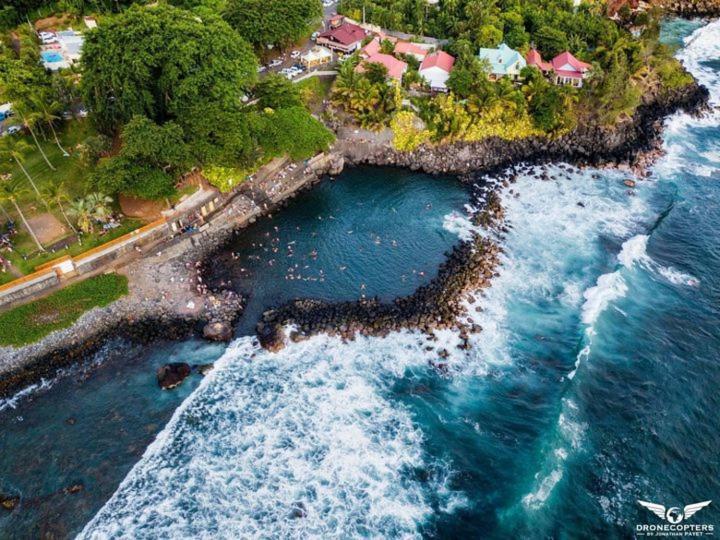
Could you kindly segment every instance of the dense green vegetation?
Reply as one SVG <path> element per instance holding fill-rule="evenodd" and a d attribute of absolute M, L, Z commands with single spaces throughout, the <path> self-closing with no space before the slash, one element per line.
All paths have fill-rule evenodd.
<path fill-rule="evenodd" d="M 80 317 L 83 313 L 92 308 L 105 306 L 128 293 L 127 278 L 116 274 L 106 274 L 97 276 L 69 286 L 42 299 L 23 305 L 0 314 L 0 345 L 20 346 L 35 342 L 53 331 L 68 327 Z"/>
<path fill-rule="evenodd" d="M 298 92 L 287 80 L 272 77 L 256 86 L 261 113 L 242 105 L 241 97 L 252 91 L 256 83 L 256 61 L 250 46 L 217 14 L 205 9 L 201 16 L 175 7 L 159 5 L 150 7 L 133 6 L 91 33 L 83 53 L 83 93 L 98 129 L 112 136 L 119 135 L 122 145 L 117 155 L 102 159 L 93 178 L 97 188 L 110 193 L 120 192 L 143 198 L 160 199 L 172 195 L 177 178 L 193 166 L 215 170 L 246 170 L 263 157 L 287 153 L 298 160 L 327 147 L 332 135 L 303 108 Z M 274 114 L 263 109 L 283 110 Z M 227 5 L 228 11 L 240 4 Z"/>
<path fill-rule="evenodd" d="M 364 7 L 368 22 L 392 29 L 448 39 L 446 49 L 457 58 L 448 86 L 453 96 L 413 97 L 413 111 L 405 106 L 405 114 L 392 124 L 400 131 L 395 142 L 406 148 L 426 141 L 476 140 L 491 136 L 515 138 L 536 134 L 558 136 L 580 122 L 594 121 L 610 125 L 632 114 L 644 97 L 689 84 L 692 80 L 666 47 L 658 42 L 660 11 L 656 9 L 634 15 L 628 13 L 620 22 L 608 18 L 604 2 L 586 1 L 576 7 L 571 0 L 452 0 L 433 7 L 421 0 L 340 0 L 339 12 L 360 19 Z M 534 45 L 547 61 L 568 49 L 579 59 L 592 65 L 591 75 L 581 89 L 554 85 L 535 68 L 524 69 L 519 83 L 503 79 L 494 82 L 488 78 L 489 66 L 477 58 L 479 47 L 497 47 L 502 41 L 524 55 Z M 393 106 L 399 100 L 386 98 L 388 92 L 372 84 L 372 76 L 353 74 L 343 68 L 334 92 L 334 102 L 350 114 L 363 127 L 385 126 L 400 107 Z M 403 87 L 420 89 L 411 65 L 403 80 Z"/>
<path fill-rule="evenodd" d="M 234 28 L 259 51 L 268 46 L 287 46 L 312 33 L 311 24 L 319 21 L 322 14 L 322 8 L 320 0 L 227 0 L 226 6 L 223 11 L 223 16 L 230 24 Z"/>

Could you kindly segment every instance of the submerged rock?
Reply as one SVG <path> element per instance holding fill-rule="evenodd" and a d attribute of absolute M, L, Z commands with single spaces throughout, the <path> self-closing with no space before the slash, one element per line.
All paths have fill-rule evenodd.
<path fill-rule="evenodd" d="M 197 371 L 200 375 L 204 376 L 214 369 L 214 364 L 212 363 L 206 363 L 208 364 L 204 364 L 194 365 L 192 367 L 193 371 Z"/>
<path fill-rule="evenodd" d="M 20 499 L 18 496 L 9 495 L 0 493 L 0 506 L 8 511 L 12 511 L 16 508 L 19 503 Z"/>
<path fill-rule="evenodd" d="M 67 494 L 75 494 L 80 492 L 84 490 L 84 486 L 82 482 L 78 482 L 66 487 L 63 491 Z"/>
<path fill-rule="evenodd" d="M 233 335 L 232 327 L 229 323 L 222 321 L 212 321 L 205 326 L 203 330 L 203 338 L 213 341 L 227 342 L 231 340 Z"/>
<path fill-rule="evenodd" d="M 183 381 L 191 372 L 190 364 L 184 363 L 170 363 L 160 367 L 157 371 L 157 377 L 159 386 L 164 389 L 171 389 L 180 385 Z"/>

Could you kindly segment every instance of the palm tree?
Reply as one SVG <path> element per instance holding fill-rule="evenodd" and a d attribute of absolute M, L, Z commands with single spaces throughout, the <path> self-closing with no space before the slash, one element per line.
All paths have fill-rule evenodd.
<path fill-rule="evenodd" d="M 44 160 L 51 170 L 55 171 L 56 169 L 49 160 L 47 156 L 41 146 L 33 129 L 33 126 L 37 123 L 40 118 L 37 112 L 30 115 L 24 115 L 21 113 L 20 115 L 24 126 L 30 133 L 34 141 L 36 146 L 41 154 Z"/>
<path fill-rule="evenodd" d="M 25 142 L 22 138 L 15 136 L 4 136 L 0 146 L 0 159 L 12 159 L 17 164 L 29 181 L 38 197 L 45 202 L 33 179 L 23 164 L 25 156 L 31 149 L 30 145 Z"/>
<path fill-rule="evenodd" d="M 58 184 L 52 184 L 44 188 L 43 192 L 46 198 L 58 206 L 65 220 L 73 232 L 77 233 L 76 229 L 71 222 L 66 213 L 63 203 L 63 201 L 69 201 L 69 194 L 63 181 Z"/>
<path fill-rule="evenodd" d="M 0 183 L 0 201 L 8 201 L 14 206 L 24 225 L 29 232 L 32 238 L 40 251 L 45 251 L 45 250 L 31 227 L 27 221 L 23 212 L 18 204 L 17 199 L 26 194 L 26 189 L 21 184 L 18 179 L 13 178 Z"/>
<path fill-rule="evenodd" d="M 60 142 L 53 123 L 61 118 L 56 113 L 63 107 L 59 102 L 55 101 L 48 106 L 41 104 L 41 111 L 39 114 L 44 122 L 49 126 L 56 144 L 63 154 L 64 157 L 69 157 L 70 154 L 63 148 Z"/>
<path fill-rule="evenodd" d="M 113 200 L 112 198 L 100 192 L 90 194 L 85 198 L 88 205 L 92 210 L 92 217 L 98 221 L 106 222 L 111 214 L 111 210 L 109 206 Z"/>
<path fill-rule="evenodd" d="M 78 227 L 85 233 L 89 233 L 94 230 L 93 223 L 93 210 L 86 198 L 81 198 L 73 201 L 68 211 L 69 215 L 75 218 Z"/>

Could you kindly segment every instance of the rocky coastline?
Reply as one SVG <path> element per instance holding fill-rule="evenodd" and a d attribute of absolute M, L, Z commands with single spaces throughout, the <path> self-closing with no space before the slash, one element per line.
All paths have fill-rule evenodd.
<path fill-rule="evenodd" d="M 720 17 L 720 0 L 664 0 L 664 7 L 666 11 L 680 17 L 688 18 L 699 17 Z"/>
<path fill-rule="evenodd" d="M 542 163 L 561 161 L 572 163 L 580 166 L 625 165 L 635 166 L 645 161 L 648 153 L 652 153 L 660 148 L 664 118 L 680 110 L 696 114 L 707 108 L 709 94 L 707 89 L 696 83 L 648 100 L 640 106 L 631 119 L 610 128 L 590 123 L 579 126 L 569 133 L 555 139 L 535 137 L 509 141 L 497 138 L 493 138 L 471 143 L 460 142 L 441 146 L 422 146 L 411 152 L 402 152 L 395 150 L 389 145 L 365 145 L 352 141 L 341 141 L 339 145 L 347 165 L 364 164 L 398 166 L 434 174 L 466 174 L 501 169 L 515 163 Z"/>
<path fill-rule="evenodd" d="M 220 249 L 230 238 L 254 219 L 241 223 L 231 220 L 233 209 L 230 205 L 213 220 L 217 226 L 204 236 L 202 245 L 184 246 L 172 261 L 158 258 L 141 261 L 131 272 L 137 275 L 168 273 L 163 279 L 156 279 L 142 290 L 105 308 L 92 310 L 70 328 L 54 333 L 37 343 L 18 349 L 0 349 L 0 397 L 8 396 L 97 351 L 109 339 L 123 337 L 147 343 L 156 339 L 181 339 L 190 335 L 203 335 L 203 330 L 214 324 L 222 339 L 228 339 L 228 328 L 242 312 L 243 299 L 229 291 L 207 290 L 199 261 Z M 587 125 L 555 140 L 534 138 L 517 141 L 493 139 L 475 143 L 461 143 L 403 153 L 395 150 L 388 144 L 363 145 L 351 140 L 337 140 L 329 167 L 274 201 L 268 201 L 257 215 L 273 212 L 301 189 L 307 188 L 319 181 L 322 173 L 338 174 L 344 165 L 364 164 L 397 166 L 433 173 L 457 174 L 469 181 L 476 175 L 503 171 L 515 163 L 533 164 L 564 160 L 578 165 L 640 165 L 660 147 L 663 119 L 676 111 L 700 112 L 707 106 L 708 92 L 702 86 L 692 85 L 641 106 L 631 120 L 612 130 Z M 357 333 L 368 335 L 384 335 L 393 330 L 415 328 L 423 330 L 456 327 L 465 346 L 468 332 L 480 331 L 479 326 L 457 322 L 463 310 L 462 301 L 471 291 L 488 287 L 499 263 L 500 248 L 489 239 L 477 236 L 473 240 L 459 243 L 449 254 L 434 280 L 410 295 L 385 304 L 373 299 L 332 304 L 309 299 L 297 301 L 266 311 L 256 330 L 261 344 L 269 350 L 277 350 L 285 344 L 285 326 L 296 325 L 289 338 L 296 341 L 316 333 L 324 332 L 350 338 Z M 484 196 L 488 204 L 473 218 L 477 225 L 502 230 L 502 208 L 497 197 L 490 193 L 474 193 L 476 197 Z M 177 283 L 163 291 L 163 285 L 168 285 L 169 275 L 184 276 L 182 287 Z M 506 171 L 506 181 L 512 182 L 512 171 Z M 194 303 L 193 309 L 183 309 Z"/>
<path fill-rule="evenodd" d="M 476 143 L 463 143 L 439 147 L 422 147 L 416 151 L 407 153 L 399 152 L 386 145 L 368 148 L 342 142 L 347 163 L 398 166 L 431 173 L 460 174 L 467 180 L 494 171 L 499 174 L 503 185 L 507 186 L 517 176 L 514 164 L 523 162 L 524 166 L 562 160 L 580 166 L 622 166 L 644 170 L 660 152 L 663 119 L 679 110 L 697 114 L 707 107 L 709 93 L 703 86 L 694 85 L 642 105 L 631 120 L 612 130 L 592 125 L 583 126 L 564 136 L 553 140 L 535 138 L 512 141 L 492 139 Z M 401 329 L 417 329 L 429 333 L 433 330 L 453 327 L 459 332 L 462 347 L 468 347 L 468 333 L 482 330 L 477 325 L 459 322 L 463 314 L 462 300 L 472 291 L 488 287 L 497 270 L 501 248 L 487 237 L 476 235 L 473 240 L 461 242 L 448 256 L 435 279 L 408 296 L 399 298 L 391 303 L 381 303 L 376 299 L 337 303 L 328 303 L 310 299 L 300 299 L 267 311 L 257 325 L 257 335 L 262 346 L 271 351 L 281 350 L 286 344 L 285 328 L 294 327 L 288 336 L 291 341 L 298 341 L 321 332 L 351 340 L 355 334 L 382 336 Z M 481 195 L 476 192 L 474 204 L 483 208 L 472 217 L 474 223 L 487 229 L 502 230 L 503 209 L 496 193 L 491 191 Z"/>

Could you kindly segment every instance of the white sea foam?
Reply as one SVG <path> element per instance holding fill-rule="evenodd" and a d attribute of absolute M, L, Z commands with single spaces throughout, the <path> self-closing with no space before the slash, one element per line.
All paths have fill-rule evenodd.
<path fill-rule="evenodd" d="M 434 464 L 441 471 L 424 486 L 411 472 L 427 465 L 421 448 L 422 436 L 403 407 L 384 398 L 388 386 L 409 368 L 428 365 L 417 335 L 405 332 L 386 339 L 361 339 L 348 345 L 321 335 L 276 354 L 265 353 L 245 339 L 235 342 L 193 396 L 184 403 L 112 497 L 81 534 L 81 538 L 130 537 L 134 538 L 223 536 L 235 538 L 360 536 L 370 531 L 373 535 L 416 536 L 418 524 L 432 511 L 425 494 L 428 487 L 440 499 L 439 506 L 451 510 L 463 505 L 463 496 L 448 489 L 449 469 Z"/>
<path fill-rule="evenodd" d="M 695 287 L 699 285 L 700 281 L 692 275 L 682 272 L 672 267 L 666 267 L 658 266 L 658 273 L 660 274 L 672 284 L 681 285 L 685 285 Z"/>

